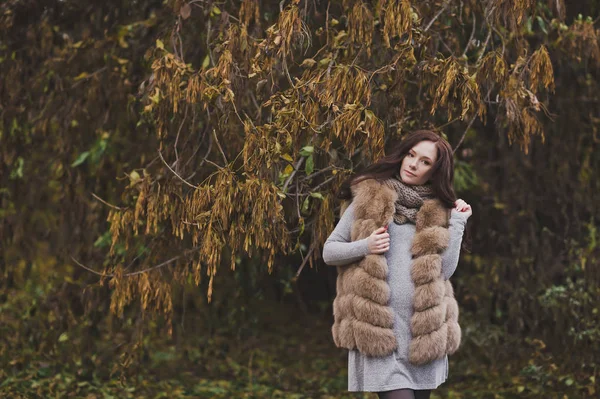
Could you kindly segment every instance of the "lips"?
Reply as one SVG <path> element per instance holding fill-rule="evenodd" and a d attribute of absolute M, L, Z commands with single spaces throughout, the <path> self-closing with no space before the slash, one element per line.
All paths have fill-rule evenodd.
<path fill-rule="evenodd" d="M 416 177 L 416 175 L 412 173 L 407 170 L 405 170 L 405 173 L 409 175 L 409 176 Z"/>

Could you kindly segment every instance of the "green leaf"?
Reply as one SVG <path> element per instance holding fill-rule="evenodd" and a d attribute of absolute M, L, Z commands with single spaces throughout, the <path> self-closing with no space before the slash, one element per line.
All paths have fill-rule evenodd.
<path fill-rule="evenodd" d="M 311 155 L 307 157 L 305 165 L 305 171 L 307 175 L 313 174 L 312 173 L 314 169 L 314 160 L 312 155 Z"/>
<path fill-rule="evenodd" d="M 164 43 L 159 39 L 157 39 L 156 42 L 156 47 L 163 50 L 165 49 L 164 47 Z"/>
<path fill-rule="evenodd" d="M 68 340 L 69 339 L 68 335 L 69 334 L 65 332 L 61 334 L 58 340 L 60 342 L 64 342 Z"/>
<path fill-rule="evenodd" d="M 110 246 L 111 242 L 111 235 L 109 230 L 98 237 L 98 239 L 94 242 L 93 246 L 99 248 Z"/>
<path fill-rule="evenodd" d="M 548 33 L 546 27 L 544 20 L 539 16 L 536 17 L 536 18 L 540 27 L 542 31 L 546 34 Z"/>
<path fill-rule="evenodd" d="M 327 57 L 325 58 L 324 58 L 319 61 L 319 65 L 323 66 L 327 65 L 331 62 L 331 58 Z"/>
<path fill-rule="evenodd" d="M 20 155 L 17 159 L 16 166 L 11 171 L 10 178 L 12 179 L 23 178 L 23 172 L 24 160 Z"/>
<path fill-rule="evenodd" d="M 532 21 L 531 17 L 528 17 L 526 23 L 526 31 L 528 34 L 532 33 Z"/>
<path fill-rule="evenodd" d="M 308 211 L 309 205 L 310 203 L 309 198 L 311 197 L 307 196 L 304 200 L 302 205 L 301 210 L 303 213 L 307 213 Z"/>
<path fill-rule="evenodd" d="M 89 151 L 84 151 L 86 152 L 81 153 L 77 159 L 71 164 L 71 167 L 76 167 L 83 163 L 87 159 L 90 154 Z"/>
<path fill-rule="evenodd" d="M 301 236 L 303 233 L 305 229 L 305 225 L 304 218 L 301 217 L 298 222 L 300 230 L 299 232 L 299 236 Z M 306 203 L 306 200 L 305 201 Z"/>
<path fill-rule="evenodd" d="M 210 63 L 210 58 L 208 54 L 207 54 L 204 59 L 202 65 L 202 69 L 205 69 L 209 67 Z"/>
<path fill-rule="evenodd" d="M 305 156 L 305 157 L 310 155 L 313 154 L 314 150 L 314 147 L 312 146 L 304 146 L 300 151 L 300 155 Z"/>
<path fill-rule="evenodd" d="M 323 195 L 319 192 L 311 192 L 310 195 L 311 197 L 316 198 L 323 200 L 324 199 Z"/>

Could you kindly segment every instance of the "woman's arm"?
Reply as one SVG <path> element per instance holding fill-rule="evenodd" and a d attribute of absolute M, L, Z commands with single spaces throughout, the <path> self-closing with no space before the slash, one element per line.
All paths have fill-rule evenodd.
<path fill-rule="evenodd" d="M 449 222 L 449 228 L 450 238 L 448 247 L 442 254 L 442 273 L 446 281 L 452 276 L 456 269 L 458 264 L 463 234 L 468 217 L 462 212 L 460 212 L 453 208 L 451 212 L 451 216 Z"/>
<path fill-rule="evenodd" d="M 361 259 L 369 253 L 367 241 L 368 237 L 357 241 L 351 241 L 351 230 L 354 219 L 354 205 L 352 202 L 343 214 L 340 220 L 333 231 L 325 242 L 322 255 L 325 263 L 332 266 L 340 266 L 352 263 Z"/>

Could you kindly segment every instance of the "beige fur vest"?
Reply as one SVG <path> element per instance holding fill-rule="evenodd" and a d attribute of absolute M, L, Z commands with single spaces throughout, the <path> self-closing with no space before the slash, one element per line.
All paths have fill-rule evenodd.
<path fill-rule="evenodd" d="M 442 262 L 441 253 L 447 248 L 449 240 L 448 224 L 450 212 L 438 199 L 425 200 L 417 214 L 415 235 L 411 247 L 412 258 L 411 276 L 415 286 L 411 324 L 412 338 L 409 349 L 409 360 L 412 364 L 421 365 L 455 352 L 459 346 L 461 338 L 461 330 L 458 323 L 458 308 L 450 281 L 445 281 L 441 271 Z M 390 289 L 386 281 L 388 265 L 384 254 L 369 254 L 356 263 L 337 267 L 337 294 L 333 304 L 334 321 L 332 332 L 335 345 L 350 350 L 357 349 L 365 355 L 378 357 L 389 355 L 397 349 L 397 342 L 393 331 L 394 313 L 388 305 L 390 297 Z M 397 196 L 395 190 L 374 179 L 368 179 L 352 186 L 355 217 L 352 226 L 351 236 L 352 242 L 371 236 L 373 231 L 393 221 Z M 347 200 L 342 206 L 342 214 L 349 204 Z"/>

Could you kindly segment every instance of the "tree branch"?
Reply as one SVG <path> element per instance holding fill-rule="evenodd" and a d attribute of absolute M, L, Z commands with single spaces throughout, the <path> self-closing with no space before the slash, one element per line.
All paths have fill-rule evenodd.
<path fill-rule="evenodd" d="M 159 149 L 158 153 L 160 158 L 168 169 L 174 174 L 184 183 L 192 188 L 197 189 L 200 187 L 195 186 L 184 179 L 171 168 L 164 159 Z M 209 161 L 207 160 L 207 162 L 211 162 Z"/>
<path fill-rule="evenodd" d="M 168 265 L 181 258 L 199 250 L 201 247 L 196 247 L 189 250 L 184 251 L 184 254 L 179 255 L 157 265 L 141 270 L 134 272 L 127 273 L 122 275 L 123 277 L 127 277 L 142 274 L 159 268 Z M 113 273 L 110 274 L 106 273 L 101 273 L 86 266 L 81 263 L 72 256 L 71 255 L 71 259 L 79 266 L 97 275 L 104 277 L 113 277 L 116 275 Z"/>
<path fill-rule="evenodd" d="M 284 194 L 289 184 L 296 173 L 301 166 L 304 161 L 305 157 L 301 157 L 297 162 L 295 166 L 294 165 L 294 169 L 286 181 L 283 187 L 282 192 L 283 190 Z"/>
<path fill-rule="evenodd" d="M 128 208 L 122 208 L 111 204 L 102 199 L 94 193 L 92 191 L 92 196 L 106 205 L 110 207 L 121 211 L 126 209 Z"/>
<path fill-rule="evenodd" d="M 449 4 L 449 1 L 447 1 L 443 6 L 436 14 L 432 19 L 427 25 L 424 30 L 424 32 L 428 31 L 437 18 L 443 13 Z"/>

